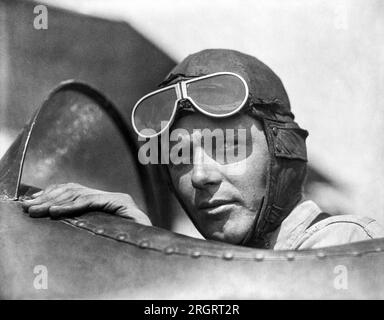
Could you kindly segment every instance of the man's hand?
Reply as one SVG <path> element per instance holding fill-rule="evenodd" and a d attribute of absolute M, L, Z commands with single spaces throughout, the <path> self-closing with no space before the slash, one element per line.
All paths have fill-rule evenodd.
<path fill-rule="evenodd" d="M 23 208 L 28 212 L 31 217 L 41 217 L 50 216 L 54 218 L 58 218 L 64 216 L 73 216 L 80 215 L 86 212 L 93 211 L 100 211 L 114 214 L 125 217 L 143 225 L 152 225 L 147 215 L 140 210 L 130 195 L 122 193 L 111 193 L 85 187 L 79 184 L 69 183 L 68 184 L 52 185 L 46 189 L 32 195 L 33 200 L 24 200 L 22 203 Z"/>

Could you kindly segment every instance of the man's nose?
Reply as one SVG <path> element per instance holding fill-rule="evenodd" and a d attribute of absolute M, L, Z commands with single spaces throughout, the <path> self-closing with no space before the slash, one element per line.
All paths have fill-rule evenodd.
<path fill-rule="evenodd" d="M 207 155 L 205 153 L 202 149 L 195 151 L 194 158 L 192 174 L 191 178 L 193 187 L 197 189 L 203 189 L 212 186 L 220 184 L 222 179 L 221 174 L 219 168 L 218 169 L 219 164 L 217 163 L 211 158 Z"/>

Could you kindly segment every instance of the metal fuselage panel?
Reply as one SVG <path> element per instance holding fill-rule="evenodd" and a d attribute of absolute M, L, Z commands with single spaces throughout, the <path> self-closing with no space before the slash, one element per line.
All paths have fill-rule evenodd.
<path fill-rule="evenodd" d="M 140 229 L 145 232 L 136 233 L 137 237 L 146 237 L 150 246 L 120 241 L 96 233 L 100 226 L 94 232 L 70 225 L 66 222 L 49 219 L 34 219 L 23 213 L 19 203 L 12 201 L 0 201 L 0 294 L 2 298 L 15 299 L 100 298 L 135 299 L 207 299 L 324 298 L 328 299 L 345 298 L 383 298 L 384 278 L 382 274 L 384 254 L 373 249 L 372 243 L 377 249 L 384 241 L 371 241 L 353 246 L 345 246 L 345 251 L 325 250 L 325 256 L 320 256 L 316 250 L 299 253 L 295 256 L 291 253 L 249 249 L 240 247 L 238 256 L 234 246 L 223 245 L 181 236 L 159 229 L 152 232 L 152 228 L 145 229 L 140 225 L 128 222 L 131 235 Z M 36 276 L 33 269 L 39 265 L 46 266 L 48 273 L 48 289 L 36 289 L 34 283 Z M 337 266 L 344 266 L 348 272 L 348 288 L 338 288 L 335 284 L 337 273 Z M 207 255 L 208 249 L 203 246 L 203 242 L 218 249 Z M 151 247 L 151 243 L 155 243 L 158 238 L 160 244 L 164 246 L 164 250 L 157 246 Z M 190 254 L 200 249 L 201 257 Z M 166 250 L 175 243 L 174 252 Z M 234 256 L 225 256 L 229 252 L 233 252 Z M 371 253 L 363 253 L 364 248 Z M 104 229 L 108 227 L 104 220 Z M 123 228 L 125 222 L 120 221 Z M 264 253 L 264 259 L 259 254 Z"/>

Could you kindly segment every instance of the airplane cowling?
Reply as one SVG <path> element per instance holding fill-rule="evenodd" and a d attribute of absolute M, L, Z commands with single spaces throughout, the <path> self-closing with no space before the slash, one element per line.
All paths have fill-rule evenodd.
<path fill-rule="evenodd" d="M 90 213 L 79 218 L 56 221 L 48 218 L 33 219 L 23 212 L 18 201 L 0 201 L 0 297 L 8 299 L 220 299 L 290 299 L 294 298 L 317 299 L 383 298 L 384 278 L 382 274 L 384 240 L 382 239 L 323 249 L 293 252 L 252 249 L 196 239 L 172 233 L 160 228 L 141 226 L 126 219 L 101 213 Z M 36 266 L 45 266 L 47 273 L 47 289 L 36 288 Z M 339 268 L 347 270 L 346 286 L 338 284 Z"/>

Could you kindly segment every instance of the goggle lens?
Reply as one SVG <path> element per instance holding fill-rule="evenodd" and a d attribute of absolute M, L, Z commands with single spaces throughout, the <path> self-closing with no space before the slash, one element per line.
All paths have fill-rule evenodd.
<path fill-rule="evenodd" d="M 239 108 L 243 101 L 246 94 L 246 89 L 243 83 L 238 77 L 231 75 L 219 75 L 213 77 L 193 82 L 187 84 L 187 94 L 193 101 L 196 104 L 205 111 L 217 115 L 224 115 L 230 113 Z"/>
<path fill-rule="evenodd" d="M 136 109 L 134 115 L 134 123 L 137 129 L 141 135 L 146 136 L 152 136 L 155 134 L 160 132 L 162 123 L 170 121 L 172 114 L 174 110 L 177 99 L 177 94 L 175 88 L 170 88 L 165 90 L 148 97 L 144 99 Z"/>

